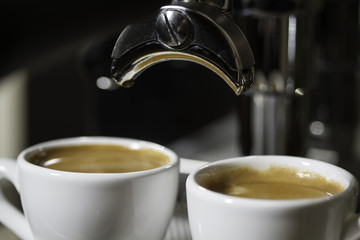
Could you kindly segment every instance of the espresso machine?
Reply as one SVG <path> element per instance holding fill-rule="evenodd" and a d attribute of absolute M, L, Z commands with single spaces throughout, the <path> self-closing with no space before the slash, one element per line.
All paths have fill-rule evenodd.
<path fill-rule="evenodd" d="M 150 18 L 145 22 L 130 25 L 123 30 L 116 42 L 112 54 L 111 76 L 119 86 L 129 87 L 134 84 L 137 77 L 147 69 L 159 63 L 171 61 L 181 61 L 197 63 L 209 69 L 227 83 L 237 96 L 236 102 L 239 126 L 239 148 L 244 155 L 257 154 L 281 154 L 310 157 L 330 162 L 355 171 L 353 167 L 357 165 L 356 144 L 356 130 L 358 123 L 358 108 L 359 100 L 356 93 L 359 89 L 359 2 L 355 0 L 338 1 L 328 0 L 204 0 L 173 0 L 170 5 L 163 6 Z"/>
<path fill-rule="evenodd" d="M 360 60 L 360 2 L 355 0 L 169 0 L 168 4 L 162 7 L 149 18 L 142 16 L 148 7 L 139 8 L 137 4 L 152 5 L 160 4 L 160 1 L 148 2 L 141 1 L 128 8 L 121 6 L 111 6 L 112 10 L 122 8 L 122 13 L 113 11 L 112 15 L 123 19 L 121 24 L 112 23 L 116 37 L 99 34 L 99 27 L 94 35 L 102 39 L 76 61 L 80 71 L 73 65 L 73 58 L 59 61 L 59 57 L 54 55 L 54 59 L 62 64 L 54 73 L 55 62 L 45 74 L 39 70 L 46 66 L 42 64 L 34 70 L 41 81 L 34 77 L 29 82 L 30 106 L 29 145 L 45 140 L 76 135 L 112 135 L 150 140 L 164 145 L 204 125 L 235 107 L 237 127 L 233 129 L 237 138 L 237 146 L 242 155 L 259 154 L 281 154 L 311 157 L 339 165 L 360 177 L 360 124 L 359 120 Z M 195 76 L 192 82 L 183 80 L 176 75 L 186 71 Z M 164 117 L 162 108 L 174 109 L 170 120 Z M 52 126 L 43 115 L 44 109 L 52 112 Z M 158 81 L 157 76 L 165 74 L 175 73 L 165 81 Z M 80 47 L 76 44 L 67 50 L 77 54 Z M 141 20 L 123 29 L 123 25 L 141 18 Z M 134 85 L 131 89 L 117 88 L 115 83 L 127 87 Z M 80 72 L 81 78 L 75 80 L 76 70 Z M 103 76 L 115 79 L 110 84 Z M 79 95 L 84 99 L 84 104 L 80 106 Z M 69 118 L 69 108 L 72 121 L 63 121 Z M 104 18 L 104 25 L 110 25 Z M 152 106 L 159 106 L 155 112 Z M 25 54 L 12 54 L 17 57 Z M 210 107 L 207 111 L 198 111 Z M 142 112 L 139 116 L 133 112 Z"/>

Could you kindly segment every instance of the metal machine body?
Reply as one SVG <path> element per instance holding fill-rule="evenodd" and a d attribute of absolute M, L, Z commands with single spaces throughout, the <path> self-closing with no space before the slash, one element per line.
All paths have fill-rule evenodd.
<path fill-rule="evenodd" d="M 244 155 L 257 154 L 281 154 L 312 157 L 337 164 L 344 165 L 356 158 L 354 154 L 356 139 L 354 128 L 358 125 L 358 100 L 356 93 L 359 88 L 359 2 L 355 0 L 347 0 L 342 2 L 330 0 L 235 0 L 173 0 L 171 5 L 162 7 L 148 22 L 128 26 L 120 35 L 115 45 L 112 55 L 113 61 L 111 70 L 113 79 L 120 85 L 130 87 L 138 75 L 151 66 L 161 62 L 173 60 L 191 61 L 202 65 L 213 71 L 227 83 L 238 96 L 239 130 L 239 147 Z"/>

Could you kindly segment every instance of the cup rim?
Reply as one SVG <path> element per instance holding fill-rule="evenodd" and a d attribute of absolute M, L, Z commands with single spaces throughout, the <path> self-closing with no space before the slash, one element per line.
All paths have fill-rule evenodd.
<path fill-rule="evenodd" d="M 125 178 L 129 177 L 133 178 L 137 176 L 140 177 L 148 175 L 156 174 L 179 165 L 179 158 L 174 151 L 162 145 L 152 142 L 144 140 L 120 137 L 98 136 L 81 136 L 77 137 L 73 137 L 56 139 L 42 142 L 31 146 L 23 150 L 18 156 L 17 160 L 19 164 L 19 168 L 27 169 L 35 174 L 49 174 L 55 176 L 59 176 L 88 177 L 120 177 Z M 170 160 L 169 163 L 153 169 L 139 171 L 120 173 L 93 173 L 75 172 L 51 169 L 36 165 L 26 160 L 26 156 L 35 150 L 59 146 L 76 145 L 80 145 L 95 144 L 111 144 L 124 146 L 135 149 L 138 148 L 149 148 L 162 153 L 168 156 Z"/>
<path fill-rule="evenodd" d="M 220 201 L 225 203 L 234 205 L 241 204 L 241 205 L 246 204 L 250 206 L 252 205 L 257 207 L 268 208 L 281 207 L 279 208 L 289 207 L 320 204 L 341 198 L 345 195 L 350 194 L 356 194 L 358 187 L 358 183 L 355 177 L 350 172 L 335 165 L 321 161 L 302 157 L 279 155 L 254 155 L 248 156 L 238 157 L 220 160 L 206 164 L 191 172 L 186 181 L 186 187 L 187 191 L 207 199 L 211 199 L 211 201 Z M 284 160 L 289 161 L 287 164 L 275 164 L 279 166 L 297 167 L 301 163 L 308 167 L 302 169 L 308 169 L 312 166 L 317 166 L 317 171 L 313 171 L 323 176 L 329 176 L 329 174 L 323 174 L 324 170 L 320 172 L 319 168 L 322 167 L 333 170 L 330 174 L 337 174 L 334 178 L 338 180 L 342 178 L 344 182 L 339 182 L 344 188 L 344 190 L 332 196 L 327 196 L 319 198 L 303 199 L 267 199 L 245 198 L 227 195 L 210 190 L 200 185 L 196 180 L 196 176 L 200 173 L 205 171 L 212 167 L 223 166 L 250 165 L 249 161 L 258 161 L 257 164 L 261 161 L 269 161 L 268 165 L 273 165 L 270 163 L 274 163 L 274 159 L 280 159 L 284 162 Z"/>

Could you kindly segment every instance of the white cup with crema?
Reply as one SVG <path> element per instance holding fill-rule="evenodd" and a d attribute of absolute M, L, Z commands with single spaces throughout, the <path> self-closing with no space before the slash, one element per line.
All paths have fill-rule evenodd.
<path fill-rule="evenodd" d="M 354 176 L 339 167 L 323 162 L 304 158 L 285 156 L 249 156 L 217 161 L 201 167 L 190 174 L 186 184 L 187 200 L 190 226 L 193 240 L 217 240 L 221 239 L 232 240 L 343 240 L 357 239 L 360 237 L 359 216 L 355 214 L 356 209 L 358 192 L 358 183 Z"/>
<path fill-rule="evenodd" d="M 169 149 L 154 143 L 132 139 L 105 137 L 80 137 L 50 141 L 35 145 L 21 152 L 16 161 L 11 159 L 0 159 L 0 180 L 5 178 L 12 182 L 20 194 L 24 215 L 5 199 L 4 194 L 0 188 L 0 221 L 21 238 L 27 240 L 111 240 L 115 239 L 130 240 L 159 240 L 164 237 L 172 216 L 177 194 L 178 184 L 179 161 L 177 155 Z"/>

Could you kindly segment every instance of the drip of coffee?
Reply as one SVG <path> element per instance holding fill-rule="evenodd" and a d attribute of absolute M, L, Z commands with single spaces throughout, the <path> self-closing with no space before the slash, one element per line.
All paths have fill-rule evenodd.
<path fill-rule="evenodd" d="M 165 165 L 170 162 L 169 157 L 159 152 L 149 149 L 142 148 L 138 149 L 133 149 L 118 145 L 110 145 L 92 144 L 90 145 L 68 146 L 41 149 L 28 156 L 28 161 L 34 164 L 48 168 L 57 170 L 74 172 L 95 173 L 120 173 L 142 171 L 156 168 Z"/>
<path fill-rule="evenodd" d="M 327 180 L 326 178 L 315 173 L 294 168 L 281 167 L 277 166 L 273 166 L 265 170 L 258 170 L 248 167 L 231 167 L 208 173 L 200 174 L 197 181 L 200 185 L 210 190 L 229 195 L 246 198 L 267 199 L 297 199 L 316 198 L 334 195 L 344 190 L 339 183 Z"/>

